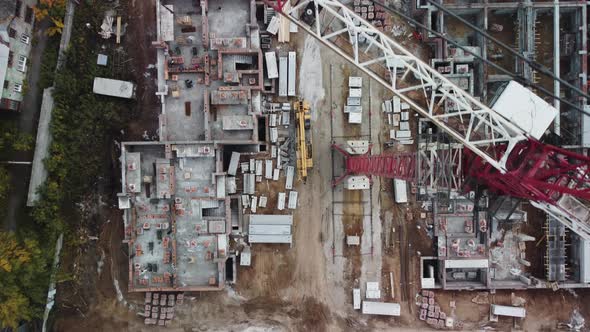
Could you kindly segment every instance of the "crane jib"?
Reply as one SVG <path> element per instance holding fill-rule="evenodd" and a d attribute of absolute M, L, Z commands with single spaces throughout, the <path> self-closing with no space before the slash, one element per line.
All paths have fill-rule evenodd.
<path fill-rule="evenodd" d="M 589 158 L 560 148 L 540 143 L 517 125 L 487 106 L 452 82 L 381 31 L 377 29 L 341 2 L 334 0 L 304 0 L 292 3 L 287 0 L 275 2 L 263 1 L 293 23 L 354 65 L 358 69 L 388 89 L 419 114 L 430 121 L 449 136 L 464 146 L 463 175 L 473 177 L 498 192 L 531 200 L 534 205 L 555 216 L 585 238 L 590 240 L 590 209 L 574 198 L 590 199 Z M 390 156 L 367 156 L 346 156 L 346 174 L 359 173 L 370 175 L 406 178 L 411 175 L 406 172 L 404 166 L 410 163 L 409 159 Z"/>

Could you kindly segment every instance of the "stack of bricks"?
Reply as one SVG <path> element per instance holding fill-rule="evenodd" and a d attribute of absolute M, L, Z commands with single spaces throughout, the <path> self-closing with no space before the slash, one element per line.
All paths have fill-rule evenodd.
<path fill-rule="evenodd" d="M 390 15 L 380 6 L 375 6 L 371 0 L 354 0 L 353 5 L 353 11 L 371 24 L 380 31 L 385 32 L 390 32 L 392 29 L 392 19 Z"/>
<path fill-rule="evenodd" d="M 175 307 L 176 304 L 182 304 L 183 300 L 183 294 L 174 294 L 158 293 L 146 292 L 145 299 L 144 317 L 145 315 L 144 323 L 148 325 L 169 326 L 174 317 Z"/>
<path fill-rule="evenodd" d="M 446 320 L 447 317 L 445 313 L 440 310 L 440 306 L 436 303 L 433 291 L 426 290 L 422 290 L 421 295 L 418 296 L 418 303 L 420 307 L 419 314 L 419 319 L 426 322 L 429 325 L 434 328 L 440 329 L 444 329 Z"/>

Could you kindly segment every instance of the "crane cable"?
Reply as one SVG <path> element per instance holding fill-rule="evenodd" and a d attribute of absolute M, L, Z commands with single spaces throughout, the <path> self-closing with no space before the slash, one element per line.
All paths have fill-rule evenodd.
<path fill-rule="evenodd" d="M 520 76 L 516 75 L 512 72 L 480 56 L 480 55 L 469 49 L 448 38 L 441 33 L 433 30 L 396 9 L 386 5 L 376 0 L 372 1 L 377 5 L 405 19 L 409 22 L 427 31 L 432 34 L 445 40 L 454 46 L 470 54 L 492 67 L 509 76 L 523 85 L 536 89 L 546 95 L 553 98 L 587 116 L 590 116 L 590 112 L 584 110 L 578 106 L 560 97 L 554 95 L 543 87 L 536 84 L 532 83 Z"/>
<path fill-rule="evenodd" d="M 545 66 L 524 56 L 490 34 L 449 10 L 442 5 L 433 0 L 425 0 L 440 10 L 464 24 L 493 42 L 528 64 L 532 68 L 542 73 L 543 74 L 551 77 L 575 92 L 579 95 L 590 100 L 590 96 L 575 86 L 557 76 Z"/>

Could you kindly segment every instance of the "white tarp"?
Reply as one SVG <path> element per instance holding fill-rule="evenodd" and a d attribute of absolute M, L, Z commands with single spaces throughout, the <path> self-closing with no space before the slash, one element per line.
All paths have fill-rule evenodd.
<path fill-rule="evenodd" d="M 257 214 L 253 214 L 249 216 L 249 224 L 252 225 L 293 225 L 293 215 L 271 215 Z"/>
<path fill-rule="evenodd" d="M 265 53 L 265 57 L 267 69 L 267 74 L 269 79 L 279 78 L 278 68 L 277 63 L 276 54 L 273 50 L 273 52 L 267 52 Z"/>
<path fill-rule="evenodd" d="M 295 96 L 296 92 L 296 52 L 289 52 L 288 55 L 288 96 Z"/>
<path fill-rule="evenodd" d="M 526 312 L 525 308 L 519 307 L 508 306 L 496 305 L 492 304 L 492 314 L 498 316 L 503 316 L 514 317 L 523 318 L 526 316 Z"/>
<path fill-rule="evenodd" d="M 250 243 L 289 243 L 289 245 L 292 241 L 292 235 L 250 235 L 249 234 L 248 239 Z"/>
<path fill-rule="evenodd" d="M 551 124 L 558 113 L 556 109 L 531 91 L 515 81 L 511 81 L 492 106 L 492 109 L 499 113 L 533 137 L 539 139 Z"/>
<path fill-rule="evenodd" d="M 394 187 L 394 191 L 395 201 L 398 203 L 406 203 L 408 202 L 407 189 L 407 182 L 403 180 L 398 179 L 394 179 L 393 181 Z"/>
<path fill-rule="evenodd" d="M 401 310 L 400 304 L 396 303 L 375 302 L 367 301 L 363 301 L 362 306 L 362 313 L 365 314 L 381 315 L 396 316 L 400 316 Z"/>
<path fill-rule="evenodd" d="M 286 97 L 288 94 L 288 57 L 286 56 L 279 56 L 279 82 L 278 95 L 282 97 Z"/>
<path fill-rule="evenodd" d="M 354 289 L 353 290 L 353 309 L 357 310 L 360 309 L 361 309 L 361 294 L 360 289 L 356 288 Z"/>
<path fill-rule="evenodd" d="M 96 94 L 111 96 L 130 99 L 135 97 L 135 84 L 130 82 L 105 78 L 95 77 L 93 87 L 93 92 Z"/>

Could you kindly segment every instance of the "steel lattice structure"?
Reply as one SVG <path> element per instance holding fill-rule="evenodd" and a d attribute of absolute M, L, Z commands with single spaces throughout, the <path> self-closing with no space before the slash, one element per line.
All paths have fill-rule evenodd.
<path fill-rule="evenodd" d="M 389 178 L 396 178 L 411 181 L 415 179 L 416 161 L 415 154 L 376 155 L 371 155 L 370 150 L 366 153 L 362 155 L 352 155 L 337 145 L 332 145 L 333 148 L 341 153 L 345 158 L 346 170 L 344 174 L 334 181 L 334 185 L 338 184 L 347 176 L 351 174 L 359 174 L 384 177 Z"/>
<path fill-rule="evenodd" d="M 462 172 L 463 160 L 463 145 L 455 143 L 445 143 L 433 142 L 431 143 L 419 143 L 417 155 L 417 172 L 416 180 L 419 186 L 425 189 L 429 192 L 434 192 L 442 190 L 455 191 L 459 191 L 463 190 L 463 176 Z"/>
<path fill-rule="evenodd" d="M 504 171 L 507 155 L 499 155 L 493 147 L 500 145 L 507 145 L 511 148 L 521 141 L 529 139 L 525 132 L 463 90 L 402 46 L 364 20 L 345 5 L 335 0 L 303 0 L 285 12 L 276 8 L 293 22 L 337 53 L 351 62 L 368 75 L 388 88 L 421 115 L 428 119 L 452 137 L 498 169 Z M 445 105 L 453 105 L 453 111 L 445 111 Z M 307 18 L 302 19 L 292 13 L 303 13 Z M 286 2 L 282 1 L 279 6 Z"/>
<path fill-rule="evenodd" d="M 588 191 L 590 184 L 588 173 L 590 158 L 539 143 L 520 128 L 457 86 L 405 48 L 371 25 L 345 5 L 336 0 L 300 0 L 293 6 L 283 6 L 288 1 L 278 0 L 274 6 L 278 12 L 391 91 L 422 116 L 427 119 L 464 147 L 464 154 L 478 158 L 470 158 L 469 169 L 464 172 L 486 183 L 493 189 L 528 199 L 536 206 L 555 217 L 586 239 L 590 239 L 590 209 L 572 196 L 589 198 Z M 347 173 L 357 173 L 381 175 L 385 167 L 377 166 L 383 162 L 383 157 L 365 156 L 347 156 Z M 406 176 L 392 170 L 389 177 Z"/>

